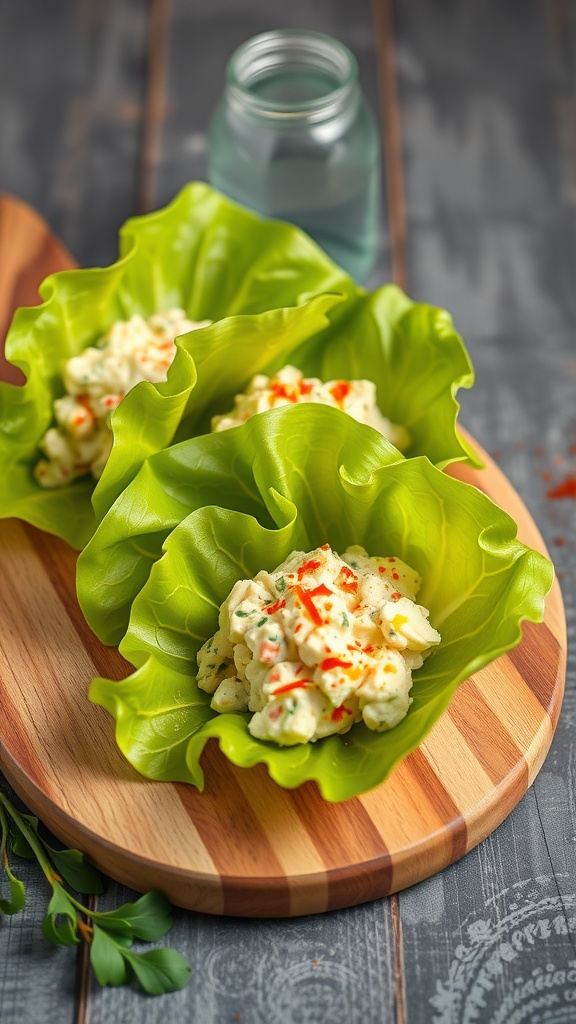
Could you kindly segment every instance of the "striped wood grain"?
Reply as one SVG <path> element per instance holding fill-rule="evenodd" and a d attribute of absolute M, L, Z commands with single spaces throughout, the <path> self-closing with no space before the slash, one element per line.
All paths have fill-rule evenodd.
<path fill-rule="evenodd" d="M 271 782 L 262 766 L 240 771 L 226 761 L 212 741 L 203 757 L 207 783 L 204 794 L 185 784 L 158 784 L 143 780 L 125 762 L 114 744 L 112 722 L 104 710 L 90 705 L 86 695 L 91 677 L 103 673 L 121 679 L 128 667 L 116 652 L 101 646 L 84 625 L 74 597 L 74 553 L 62 543 L 17 521 L 5 521 L 0 527 L 0 614 L 5 625 L 0 638 L 0 763 L 18 793 L 66 843 L 78 846 L 107 874 L 139 890 L 160 886 L 176 904 L 208 912 L 252 916 L 292 916 L 357 904 L 406 887 L 453 862 L 493 830 L 515 806 L 541 766 L 552 737 L 562 698 L 565 657 L 563 606 L 557 584 L 548 599 L 544 624 L 525 624 L 522 644 L 460 686 L 449 708 L 417 751 L 404 760 L 378 789 L 342 804 L 325 804 L 312 783 L 290 792 Z M 543 550 L 542 540 L 521 501 L 489 457 L 482 472 L 454 467 L 451 472 L 481 486 L 519 521 L 521 539 Z"/>

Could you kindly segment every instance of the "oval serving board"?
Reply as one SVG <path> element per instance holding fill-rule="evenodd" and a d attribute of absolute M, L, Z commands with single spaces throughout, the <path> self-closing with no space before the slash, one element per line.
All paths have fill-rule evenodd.
<path fill-rule="evenodd" d="M 75 554 L 62 542 L 18 521 L 0 522 L 0 766 L 18 794 L 66 844 L 78 847 L 106 874 L 139 891 L 161 888 L 175 905 L 209 913 L 267 917 L 309 914 L 361 903 L 407 887 L 452 863 L 487 836 L 513 809 L 534 779 L 549 748 L 562 701 L 566 655 L 564 610 L 557 581 L 547 600 L 545 622 L 525 625 L 520 645 L 460 685 L 449 707 L 418 749 L 401 762 L 381 787 L 339 805 L 324 802 L 313 783 L 288 792 L 271 781 L 262 765 L 244 771 L 229 764 L 212 740 L 202 757 L 207 786 L 203 794 L 186 784 L 152 783 L 130 768 L 114 744 L 112 719 L 86 697 L 90 681 L 96 674 L 121 679 L 130 669 L 115 650 L 104 648 L 87 629 L 75 598 Z M 517 493 L 491 459 L 481 451 L 486 467 L 482 472 L 457 465 L 450 472 L 484 490 L 517 520 L 520 539 L 546 553 L 541 536 Z"/>

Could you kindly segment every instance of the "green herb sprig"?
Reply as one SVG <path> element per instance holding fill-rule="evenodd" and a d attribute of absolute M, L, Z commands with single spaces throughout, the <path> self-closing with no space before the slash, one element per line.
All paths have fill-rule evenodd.
<path fill-rule="evenodd" d="M 163 893 L 152 891 L 135 901 L 108 912 L 100 912 L 81 903 L 63 887 L 65 883 L 77 892 L 96 896 L 104 890 L 100 873 L 86 862 L 79 851 L 70 849 L 58 850 L 50 846 L 40 831 L 38 819 L 17 810 L 5 793 L 0 790 L 0 855 L 8 886 L 8 898 L 0 898 L 0 915 L 14 915 L 24 908 L 26 901 L 25 886 L 12 872 L 9 861 L 9 854 L 28 859 L 36 859 L 52 891 L 42 928 L 45 938 L 58 945 L 75 945 L 84 940 L 89 946 L 91 965 L 99 984 L 116 986 L 126 984 L 135 978 L 144 991 L 152 995 L 164 994 L 182 989 L 189 980 L 192 970 L 186 959 L 176 950 L 164 948 L 141 953 L 134 953 L 131 948 L 135 939 L 151 942 L 164 936 L 174 923 L 170 905 Z"/>

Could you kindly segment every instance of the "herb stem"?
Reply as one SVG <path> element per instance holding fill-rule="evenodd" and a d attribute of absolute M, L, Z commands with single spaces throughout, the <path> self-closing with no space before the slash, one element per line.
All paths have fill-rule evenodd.
<path fill-rule="evenodd" d="M 6 844 L 8 835 L 8 822 L 5 810 L 1 802 L 0 805 L 0 851 L 4 864 L 6 865 L 8 861 L 6 848 Z"/>
<path fill-rule="evenodd" d="M 32 829 L 26 822 L 5 794 L 0 789 L 0 807 L 3 811 L 8 813 L 32 849 L 45 876 L 53 889 L 55 882 L 61 881 L 53 869 L 40 841 Z"/>

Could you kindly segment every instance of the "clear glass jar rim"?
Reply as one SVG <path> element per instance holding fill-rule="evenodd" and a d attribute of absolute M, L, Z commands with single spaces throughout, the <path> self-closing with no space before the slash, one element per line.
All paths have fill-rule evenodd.
<path fill-rule="evenodd" d="M 302 119 L 315 121 L 328 119 L 339 114 L 358 90 L 358 64 L 352 52 L 341 42 L 325 34 L 305 29 L 285 29 L 262 33 L 247 40 L 232 54 L 226 68 L 227 94 L 237 107 L 261 116 L 291 121 Z M 289 63 L 291 58 L 301 64 L 303 68 L 329 70 L 340 83 L 336 87 L 317 97 L 296 101 L 281 101 L 262 96 L 251 91 L 250 85 L 265 77 L 266 71 Z"/>

